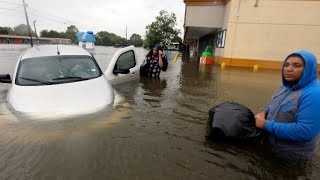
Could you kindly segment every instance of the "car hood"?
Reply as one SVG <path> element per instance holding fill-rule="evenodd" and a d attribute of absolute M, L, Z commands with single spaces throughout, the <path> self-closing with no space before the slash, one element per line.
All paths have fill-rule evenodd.
<path fill-rule="evenodd" d="M 31 113 L 77 113 L 81 114 L 87 112 L 96 111 L 104 107 L 109 104 L 113 103 L 114 97 L 114 91 L 112 87 L 104 75 L 101 76 L 101 77 L 89 80 L 74 82 L 70 83 L 50 85 L 40 86 L 18 86 L 13 84 L 10 90 L 9 89 L 8 100 L 9 104 L 17 111 Z"/>

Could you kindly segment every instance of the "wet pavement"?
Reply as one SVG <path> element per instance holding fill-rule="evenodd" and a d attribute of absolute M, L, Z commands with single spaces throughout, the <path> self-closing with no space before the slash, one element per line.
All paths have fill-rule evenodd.
<path fill-rule="evenodd" d="M 235 101 L 247 106 L 255 113 L 259 112 L 279 86 L 281 82 L 281 71 L 271 70 L 261 70 L 254 72 L 247 68 L 229 68 L 221 69 L 217 66 L 199 66 L 196 61 L 181 54 L 176 62 L 169 61 L 169 67 L 167 72 L 161 72 L 160 80 L 146 78 L 114 86 L 120 103 L 93 114 L 60 118 L 54 116 L 44 117 L 33 117 L 10 110 L 6 104 L 6 96 L 8 85 L 0 84 L 0 179 L 236 179 L 316 179 L 320 174 L 320 153 L 318 149 L 312 161 L 302 165 L 277 160 L 263 145 L 242 144 L 213 142 L 205 138 L 208 110 L 219 103 L 227 101 Z M 0 45 L 0 72 L 12 74 L 16 60 L 27 46 L 16 46 Z M 93 53 L 103 71 L 107 68 L 108 63 L 117 49 L 112 47 L 97 47 Z M 136 52 L 140 63 L 148 50 L 137 47 Z M 176 52 L 167 51 L 167 55 L 171 61 Z"/>

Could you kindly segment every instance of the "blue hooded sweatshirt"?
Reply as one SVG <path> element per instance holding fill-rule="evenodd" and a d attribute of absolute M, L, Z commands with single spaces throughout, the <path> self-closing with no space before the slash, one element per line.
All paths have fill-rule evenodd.
<path fill-rule="evenodd" d="M 292 55 L 298 55 L 302 57 L 304 62 L 304 68 L 303 73 L 298 83 L 292 87 L 291 86 L 290 82 L 286 81 L 283 72 L 284 65 L 282 69 L 282 78 L 283 84 L 277 92 L 272 97 L 271 102 L 265 109 L 267 113 L 267 119 L 263 127 L 269 134 L 268 139 L 274 150 L 287 153 L 286 152 L 308 157 L 313 153 L 317 143 L 317 139 L 320 128 L 320 84 L 317 78 L 317 59 L 313 54 L 307 51 L 299 51 L 293 53 L 287 57 L 284 63 L 285 64 L 286 60 Z"/>

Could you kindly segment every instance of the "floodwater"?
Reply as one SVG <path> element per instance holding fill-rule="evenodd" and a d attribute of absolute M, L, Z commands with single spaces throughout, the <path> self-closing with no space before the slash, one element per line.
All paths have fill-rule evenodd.
<path fill-rule="evenodd" d="M 225 101 L 234 101 L 244 104 L 255 113 L 260 111 L 281 83 L 280 71 L 270 70 L 261 70 L 254 72 L 247 68 L 229 68 L 221 69 L 215 65 L 205 67 L 199 66 L 195 60 L 189 58 L 182 54 L 176 62 L 169 61 L 169 67 L 167 72 L 162 72 L 160 80 L 145 78 L 131 82 L 114 86 L 120 97 L 119 103 L 97 113 L 79 116 L 57 118 L 53 115 L 48 117 L 32 117 L 10 110 L 6 104 L 6 95 L 9 85 L 0 84 L 0 179 L 130 179 L 309 179 L 317 179 L 320 174 L 320 153 L 318 149 L 312 161 L 302 165 L 278 160 L 274 158 L 272 154 L 261 145 L 257 145 L 213 142 L 205 138 L 206 126 L 208 118 L 208 110 L 215 105 Z M 12 75 L 17 58 L 28 46 L 8 45 L 0 45 L 0 73 L 8 73 Z M 103 71 L 107 68 L 108 63 L 117 49 L 112 47 L 96 47 L 94 55 Z M 135 49 L 140 63 L 148 50 L 140 48 Z M 170 61 L 177 52 L 167 52 Z"/>

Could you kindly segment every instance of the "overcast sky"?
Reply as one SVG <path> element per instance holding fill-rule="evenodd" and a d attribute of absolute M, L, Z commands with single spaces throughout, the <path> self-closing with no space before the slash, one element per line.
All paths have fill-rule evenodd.
<path fill-rule="evenodd" d="M 96 33 L 99 31 L 106 31 L 114 33 L 124 38 L 126 34 L 126 25 L 128 29 L 128 39 L 134 33 L 140 34 L 144 39 L 145 31 L 145 27 L 152 22 L 155 21 L 155 17 L 159 15 L 159 10 L 165 10 L 176 14 L 177 18 L 177 27 L 183 34 L 183 26 L 185 6 L 182 0 L 25 0 L 28 7 L 29 22 L 33 29 L 33 23 L 36 19 L 36 26 L 38 34 L 41 30 L 46 29 L 50 30 L 65 31 L 67 26 L 73 24 L 77 26 L 80 31 L 93 31 Z M 26 24 L 22 3 L 22 0 L 0 0 L 0 26 L 7 26 L 12 27 L 22 24 Z"/>

